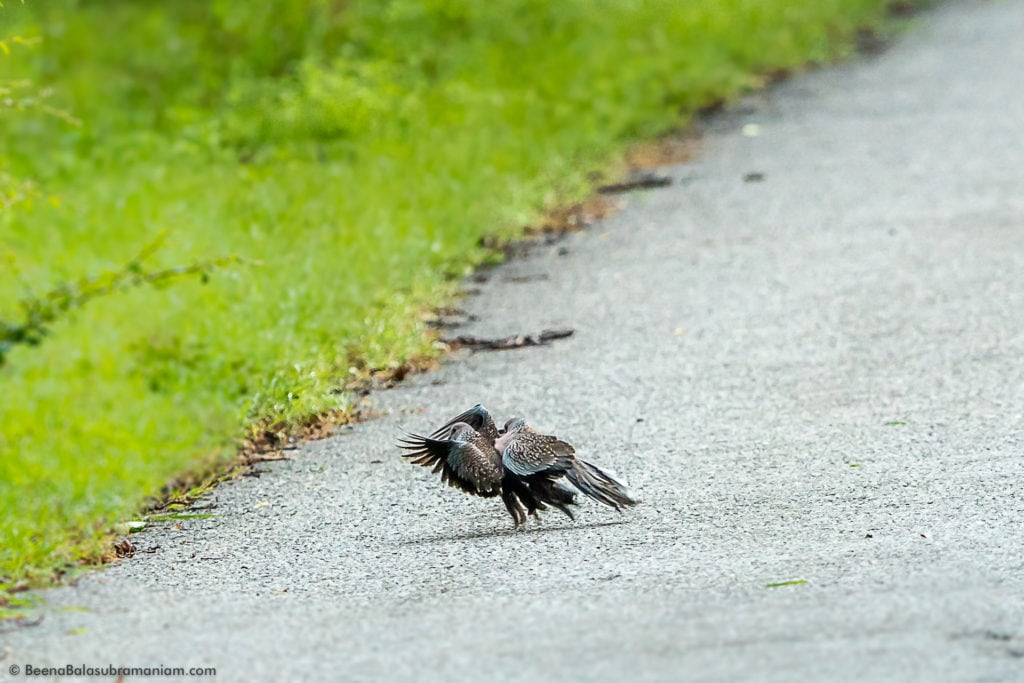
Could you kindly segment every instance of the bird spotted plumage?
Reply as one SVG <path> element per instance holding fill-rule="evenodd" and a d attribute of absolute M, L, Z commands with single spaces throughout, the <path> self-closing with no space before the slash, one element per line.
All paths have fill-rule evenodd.
<path fill-rule="evenodd" d="M 577 491 L 619 511 L 636 503 L 623 484 L 597 466 L 577 458 L 572 445 L 554 436 L 538 433 L 521 418 L 510 419 L 499 429 L 488 411 L 479 404 L 443 424 L 428 437 L 410 434 L 398 444 L 409 452 L 402 454 L 416 464 L 433 467 L 433 472 L 441 474 L 442 480 L 469 493 L 486 497 L 500 495 L 517 528 L 527 517 L 552 506 L 574 519 L 568 505 L 574 505 Z"/>
<path fill-rule="evenodd" d="M 469 493 L 485 497 L 499 495 L 503 473 L 500 456 L 495 449 L 492 441 L 480 434 L 469 425 L 461 422 L 454 422 L 448 430 L 450 434 L 445 438 L 439 439 L 411 434 L 400 443 L 400 447 L 411 451 L 403 455 L 412 459 L 413 463 L 433 468 L 433 472 L 441 474 L 442 481 Z"/>

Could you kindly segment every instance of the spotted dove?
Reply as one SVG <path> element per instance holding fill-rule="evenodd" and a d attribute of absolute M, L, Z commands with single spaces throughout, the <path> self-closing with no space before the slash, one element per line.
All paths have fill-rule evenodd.
<path fill-rule="evenodd" d="M 413 463 L 431 467 L 449 485 L 479 496 L 490 497 L 500 494 L 516 528 L 526 520 L 527 514 L 534 515 L 552 505 L 574 519 L 568 506 L 575 504 L 575 491 L 564 482 L 596 501 L 619 510 L 637 504 L 623 484 L 597 466 L 577 458 L 573 446 L 554 436 L 538 433 L 522 419 L 510 418 L 500 430 L 488 411 L 479 404 L 443 424 L 428 437 L 410 434 L 399 443 Z"/>

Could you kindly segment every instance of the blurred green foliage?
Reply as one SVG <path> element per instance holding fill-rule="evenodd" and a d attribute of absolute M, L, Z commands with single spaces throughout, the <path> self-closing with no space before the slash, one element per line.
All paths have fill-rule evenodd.
<path fill-rule="evenodd" d="M 81 126 L 55 116 L 12 117 L 0 108 L 0 170 L 34 182 L 50 200 L 28 195 L 0 217 L 0 319 L 13 319 L 24 294 L 117 268 L 159 233 L 169 237 L 156 258 L 167 263 L 194 263 L 225 253 L 263 262 L 261 268 L 232 268 L 169 288 L 146 287 L 99 299 L 54 320 L 45 345 L 11 348 L 0 375 L 0 574 L 13 581 L 99 551 L 105 530 L 181 470 L 230 453 L 244 426 L 302 417 L 347 406 L 343 385 L 359 369 L 392 367 L 433 351 L 420 314 L 452 293 L 451 280 L 488 256 L 478 245 L 482 235 L 515 236 L 543 210 L 586 194 L 588 173 L 607 166 L 629 141 L 678 125 L 701 106 L 756 84 L 762 72 L 836 58 L 850 49 L 857 28 L 883 21 L 882 0 L 489 0 L 265 0 L 177 0 L 163 3 L 121 0 L 30 0 L 0 9 L 0 35 L 40 36 L 40 45 L 0 58 L 0 81 L 29 76 L 55 111 L 73 112 Z"/>

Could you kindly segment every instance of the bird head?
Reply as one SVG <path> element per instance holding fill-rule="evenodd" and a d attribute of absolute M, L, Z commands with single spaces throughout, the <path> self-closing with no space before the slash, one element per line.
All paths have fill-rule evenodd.
<path fill-rule="evenodd" d="M 505 424 L 502 431 L 507 434 L 519 431 L 528 431 L 530 429 L 523 418 L 513 417 L 508 420 Z"/>
<path fill-rule="evenodd" d="M 462 422 L 456 422 L 451 426 L 448 439 L 456 441 L 467 441 L 472 436 L 476 434 L 476 431 L 469 424 Z"/>

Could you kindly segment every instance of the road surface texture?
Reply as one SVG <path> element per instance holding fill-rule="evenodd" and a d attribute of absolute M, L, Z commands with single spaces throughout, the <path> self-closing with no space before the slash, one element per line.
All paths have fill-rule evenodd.
<path fill-rule="evenodd" d="M 47 592 L 39 626 L 3 630 L 1 677 L 14 665 L 214 666 L 219 680 L 454 681 L 857 681 L 1024 681 L 1024 1 L 945 4 L 919 17 L 917 28 L 885 52 L 775 86 L 702 123 L 696 158 L 668 169 L 674 186 L 630 195 L 628 207 L 611 218 L 488 272 L 489 281 L 463 303 L 474 320 L 456 333 L 496 336 L 572 326 L 576 335 L 545 347 L 475 353 L 373 397 L 384 415 L 216 490 L 214 517 L 169 523 L 133 537 L 140 549 L 160 548 L 85 577 L 76 586 Z M 423 432 L 479 401 L 503 417 L 516 413 L 576 444 L 582 455 L 623 475 L 644 503 L 624 515 L 585 501 L 573 523 L 554 510 L 515 533 L 499 500 L 468 497 L 400 458 L 393 442 L 403 429 Z"/>

